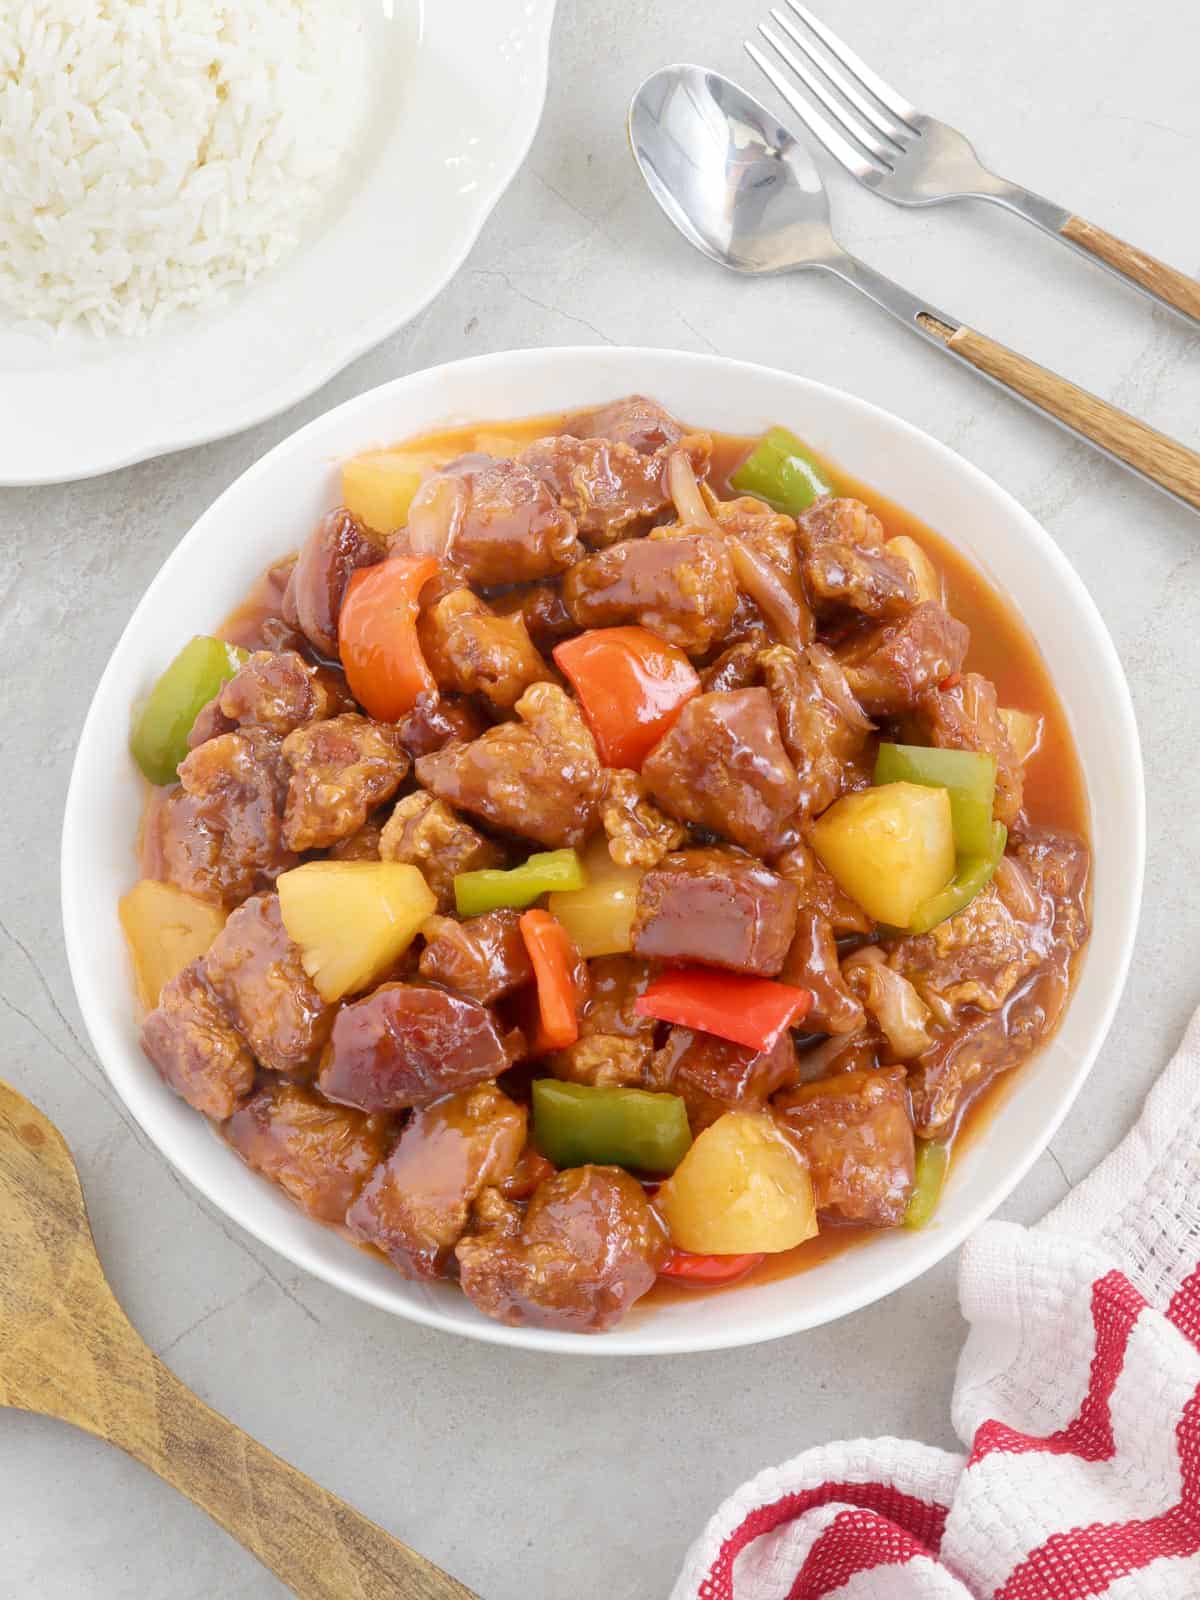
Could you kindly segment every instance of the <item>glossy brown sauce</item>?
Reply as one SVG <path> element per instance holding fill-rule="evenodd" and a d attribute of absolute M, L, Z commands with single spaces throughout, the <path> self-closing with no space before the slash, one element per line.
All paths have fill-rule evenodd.
<path fill-rule="evenodd" d="M 1090 836 L 1088 806 L 1082 777 L 1065 714 L 1036 645 L 1013 605 L 945 538 L 879 492 L 826 461 L 819 462 L 839 493 L 861 498 L 880 519 L 889 537 L 906 534 L 924 550 L 944 579 L 947 608 L 970 628 L 972 638 L 965 668 L 983 673 L 995 683 L 1000 703 L 1041 715 L 1042 740 L 1025 767 L 1025 809 L 1036 822 Z M 746 1277 L 725 1286 L 694 1288 L 660 1279 L 642 1305 L 733 1291 L 746 1283 L 774 1281 L 814 1267 L 872 1238 L 877 1229 L 826 1223 L 821 1234 L 793 1250 L 769 1257 Z M 562 416 L 543 416 L 510 422 L 482 423 L 431 433 L 399 442 L 397 447 L 429 453 L 432 465 L 475 450 L 502 457 L 537 438 L 562 431 Z M 263 577 L 217 631 L 223 637 L 250 649 L 262 646 L 262 621 L 278 614 L 289 563 L 281 562 Z M 980 1138 L 1013 1086 L 1016 1072 L 999 1072 L 966 1102 L 953 1134 L 953 1150 L 960 1151 Z M 727 480 L 758 440 L 715 433 L 711 484 L 721 499 L 737 495 Z"/>

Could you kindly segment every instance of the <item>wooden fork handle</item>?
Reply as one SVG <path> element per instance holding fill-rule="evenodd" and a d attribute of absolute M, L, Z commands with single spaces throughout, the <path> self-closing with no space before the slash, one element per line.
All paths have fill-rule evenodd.
<path fill-rule="evenodd" d="M 1093 444 L 1129 468 L 1192 507 L 1200 511 L 1200 455 L 1045 368 L 967 326 L 954 326 L 924 311 L 915 318 L 923 332 L 941 341 L 949 352 Z"/>
<path fill-rule="evenodd" d="M 121 1411 L 107 1410 L 101 1431 L 203 1509 L 303 1600 L 478 1600 L 472 1592 L 281 1459 L 203 1403 L 139 1341 L 137 1356 L 122 1351 Z"/>
<path fill-rule="evenodd" d="M 1070 215 L 1058 231 L 1066 241 L 1095 258 L 1109 268 L 1127 278 L 1144 290 L 1200 323 L 1200 282 L 1167 265 L 1116 236 L 1076 215 Z"/>

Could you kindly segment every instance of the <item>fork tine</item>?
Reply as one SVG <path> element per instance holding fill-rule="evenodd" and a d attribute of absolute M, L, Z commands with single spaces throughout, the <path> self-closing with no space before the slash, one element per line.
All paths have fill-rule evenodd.
<path fill-rule="evenodd" d="M 843 41 L 824 24 L 799 0 L 786 0 L 790 7 L 809 27 L 828 48 L 870 91 L 886 107 L 917 133 L 920 113 L 864 63 Z"/>
<path fill-rule="evenodd" d="M 770 29 L 766 24 L 759 24 L 759 31 L 788 67 L 820 102 L 831 112 L 839 124 L 883 166 L 889 166 L 889 157 L 893 158 L 900 153 L 896 147 L 886 148 L 854 115 L 837 101 L 816 75 L 807 68 Z"/>
<path fill-rule="evenodd" d="M 913 135 L 907 124 L 898 121 L 881 110 L 859 91 L 851 75 L 839 67 L 819 45 L 815 45 L 789 17 L 777 8 L 773 8 L 771 14 L 773 19 L 795 44 L 816 70 L 822 73 L 854 108 L 897 149 L 902 150 L 906 147 L 906 136 L 911 139 Z M 831 103 L 830 109 L 837 109 Z"/>
<path fill-rule="evenodd" d="M 751 41 L 743 41 L 746 52 L 832 157 L 860 179 L 882 176 L 886 168 L 868 157 L 849 143 L 828 119 L 815 109 L 784 75 L 776 68 Z"/>

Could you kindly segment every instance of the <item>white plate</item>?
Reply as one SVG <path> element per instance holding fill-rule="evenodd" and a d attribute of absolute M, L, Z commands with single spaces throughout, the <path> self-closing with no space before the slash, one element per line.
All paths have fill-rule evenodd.
<path fill-rule="evenodd" d="M 586 348 L 498 354 L 413 374 L 349 401 L 283 441 L 224 492 L 169 557 L 127 627 L 100 682 L 81 737 L 63 823 L 62 876 L 66 947 L 82 1012 L 96 1049 L 117 1091 L 168 1159 L 232 1219 L 299 1266 L 385 1310 L 480 1339 L 537 1349 L 596 1354 L 680 1352 L 752 1343 L 813 1327 L 876 1300 L 932 1266 L 999 1205 L 1041 1153 L 1083 1084 L 1118 1004 L 1133 942 L 1142 878 L 1145 827 L 1141 761 L 1129 692 L 1105 626 L 1078 577 L 1046 533 L 1006 492 L 931 437 L 850 395 L 783 373 L 699 354 Z M 636 1308 L 616 1331 L 597 1337 L 505 1327 L 486 1319 L 450 1284 L 411 1284 L 302 1214 L 213 1135 L 207 1123 L 166 1088 L 140 1051 L 130 972 L 117 921 L 116 899 L 132 882 L 141 785 L 125 746 L 130 706 L 190 634 L 210 629 L 232 609 L 269 562 L 296 547 L 338 496 L 338 461 L 359 449 L 471 418 L 499 419 L 601 403 L 637 389 L 698 425 L 747 434 L 784 422 L 845 469 L 881 490 L 955 542 L 1011 597 L 1037 640 L 1067 712 L 1093 803 L 1094 931 L 1076 992 L 1054 1041 L 1025 1068 L 985 1133 L 958 1160 L 937 1218 L 926 1231 L 886 1233 L 805 1273 L 715 1296 Z"/>
<path fill-rule="evenodd" d="M 216 309 L 185 317 L 142 339 L 97 339 L 80 333 L 49 343 L 36 335 L 0 329 L 0 486 L 77 480 L 246 428 L 300 400 L 419 313 L 455 274 L 530 147 L 545 99 L 548 47 L 555 0 L 354 0 L 364 8 L 375 83 L 346 89 L 370 94 L 373 106 L 362 155 L 321 225 L 281 266 Z"/>

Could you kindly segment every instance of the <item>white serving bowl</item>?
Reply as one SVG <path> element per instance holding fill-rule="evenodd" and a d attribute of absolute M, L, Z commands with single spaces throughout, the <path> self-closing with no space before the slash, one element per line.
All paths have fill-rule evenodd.
<path fill-rule="evenodd" d="M 84 1021 L 110 1079 L 141 1125 L 176 1168 L 233 1220 L 291 1261 L 369 1303 L 414 1320 L 484 1340 L 542 1350 L 602 1354 L 674 1353 L 754 1343 L 811 1328 L 869 1303 L 915 1278 L 951 1250 L 1004 1200 L 1049 1142 L 1087 1077 L 1119 1001 L 1134 938 L 1143 871 L 1145 823 L 1140 753 L 1129 692 L 1108 632 L 1081 581 L 1046 533 L 1008 494 L 937 441 L 859 399 L 793 375 L 709 356 L 637 349 L 577 348 L 501 353 L 412 374 L 351 400 L 293 434 L 242 475 L 202 516 L 165 564 L 132 617 L 101 679 L 80 739 L 65 814 L 62 853 L 63 912 L 67 952 Z M 695 424 L 745 434 L 784 422 L 827 456 L 952 539 L 1016 605 L 1036 640 L 1066 709 L 1093 805 L 1094 931 L 1069 1011 L 1051 1043 L 1023 1069 L 985 1132 L 957 1160 L 936 1221 L 923 1232 L 887 1232 L 802 1274 L 724 1294 L 636 1307 L 617 1331 L 598 1337 L 506 1327 L 485 1318 L 451 1284 L 413 1284 L 305 1216 L 226 1147 L 203 1119 L 166 1088 L 140 1050 L 131 974 L 117 919 L 117 898 L 131 885 L 142 785 L 125 745 L 130 707 L 189 635 L 216 627 L 270 562 L 297 547 L 339 494 L 338 463 L 349 454 L 436 427 L 596 405 L 632 391 L 643 391 Z"/>

